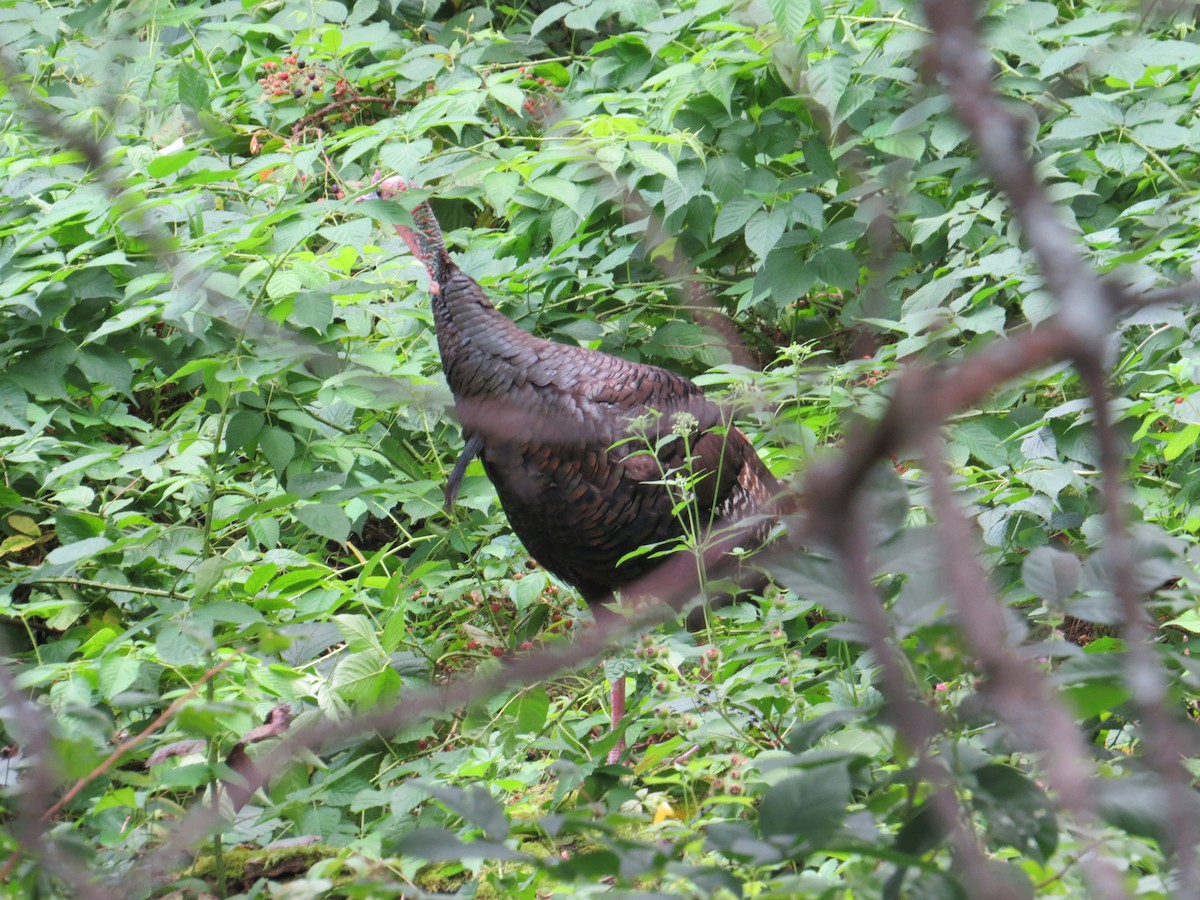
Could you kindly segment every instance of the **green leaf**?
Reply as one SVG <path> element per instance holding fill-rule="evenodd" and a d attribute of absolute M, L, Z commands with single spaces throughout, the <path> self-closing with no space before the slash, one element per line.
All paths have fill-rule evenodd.
<path fill-rule="evenodd" d="M 808 86 L 813 98 L 825 108 L 832 118 L 836 119 L 838 105 L 850 81 L 852 70 L 851 60 L 845 55 L 834 55 L 818 61 L 812 66 L 808 74 Z"/>
<path fill-rule="evenodd" d="M 1176 460 L 1184 453 L 1193 451 L 1200 437 L 1200 425 L 1189 425 L 1177 431 L 1170 433 L 1165 442 L 1163 453 L 1164 459 L 1169 462 Z"/>
<path fill-rule="evenodd" d="M 199 634 L 193 628 L 167 627 L 159 631 L 155 641 L 155 651 L 161 661 L 170 665 L 183 665 L 194 666 L 202 664 L 204 653 L 212 643 L 210 635 L 207 640 L 202 640 Z"/>
<path fill-rule="evenodd" d="M 266 284 L 267 296 L 274 300 L 291 298 L 302 289 L 302 281 L 296 272 L 288 270 L 277 270 Z"/>
<path fill-rule="evenodd" d="M 94 345 L 80 350 L 76 363 L 84 374 L 97 390 L 102 386 L 108 386 L 123 394 L 129 393 L 133 380 L 133 368 L 125 355 L 107 346 Z"/>
<path fill-rule="evenodd" d="M 668 156 L 651 148 L 633 145 L 629 149 L 630 157 L 638 164 L 672 181 L 678 181 L 678 174 L 675 164 Z"/>
<path fill-rule="evenodd" d="M 1107 143 L 1096 147 L 1095 152 L 1097 160 L 1107 167 L 1116 170 L 1122 174 L 1130 175 L 1140 170 L 1142 165 L 1147 158 L 1147 154 L 1145 150 L 1132 144 L 1126 143 Z"/>
<path fill-rule="evenodd" d="M 230 416 L 226 424 L 225 439 L 226 452 L 233 452 L 240 451 L 248 453 L 252 451 L 258 437 L 264 426 L 264 417 L 258 410 L 241 409 Z"/>
<path fill-rule="evenodd" d="M 857 288 L 859 277 L 859 260 L 849 251 L 839 248 L 823 248 L 812 257 L 811 264 L 817 278 L 831 286 L 849 290 Z"/>
<path fill-rule="evenodd" d="M 153 178 L 162 178 L 181 169 L 200 155 L 198 150 L 184 150 L 177 152 L 157 157 L 147 165 L 147 173 Z"/>
<path fill-rule="evenodd" d="M 850 780 L 845 761 L 817 767 L 787 778 L 772 786 L 764 793 L 759 810 L 759 827 L 764 837 L 786 838 L 807 851 L 817 850 L 826 844 L 845 819 L 850 798 Z"/>
<path fill-rule="evenodd" d="M 320 536 L 343 544 L 349 535 L 351 522 L 341 507 L 335 504 L 322 502 L 299 506 L 293 510 L 293 515 L 303 524 Z"/>
<path fill-rule="evenodd" d="M 155 315 L 157 311 L 152 305 L 140 305 L 121 310 L 114 316 L 110 318 L 99 328 L 93 331 L 82 341 L 81 346 L 85 346 L 109 334 L 125 331 Z"/>
<path fill-rule="evenodd" d="M 1057 848 L 1059 830 L 1054 808 L 1045 794 L 1031 779 L 1012 767 L 992 764 L 976 769 L 974 774 L 979 790 L 972 795 L 972 805 L 983 814 L 987 822 L 986 837 L 994 845 L 1007 845 L 1045 864 Z"/>
<path fill-rule="evenodd" d="M 295 441 L 288 432 L 276 426 L 267 426 L 258 436 L 258 445 L 279 478 L 282 478 L 288 465 L 295 456 Z"/>
<path fill-rule="evenodd" d="M 875 138 L 872 142 L 882 152 L 901 157 L 914 160 L 920 160 L 925 152 L 925 140 L 921 135 L 909 132 L 908 133 L 892 134 L 885 135 Z"/>
<path fill-rule="evenodd" d="M 335 224 L 324 226 L 318 229 L 318 234 L 335 244 L 339 244 L 359 248 L 370 242 L 374 226 L 370 219 L 363 217 L 359 217 Z"/>
<path fill-rule="evenodd" d="M 719 240 L 742 229 L 750 220 L 756 212 L 760 211 L 762 206 L 761 202 L 751 197 L 738 197 L 723 206 L 717 216 L 713 234 L 713 240 Z"/>
<path fill-rule="evenodd" d="M 195 570 L 192 594 L 194 601 L 201 601 L 209 594 L 219 581 L 226 567 L 226 562 L 224 558 L 219 556 L 211 556 L 200 563 Z"/>
<path fill-rule="evenodd" d="M 293 304 L 293 311 L 288 319 L 303 327 L 309 327 L 322 332 L 328 328 L 333 319 L 334 308 L 332 299 L 327 292 L 305 291 L 296 295 Z"/>
<path fill-rule="evenodd" d="M 374 625 L 370 619 L 363 615 L 341 614 L 332 618 L 351 652 L 377 651 L 382 655 L 383 649 Z"/>
<path fill-rule="evenodd" d="M 428 784 L 422 785 L 434 797 L 470 823 L 481 828 L 490 840 L 504 840 L 508 836 L 510 825 L 502 805 L 482 786 L 473 785 L 465 789 L 456 787 Z"/>
<path fill-rule="evenodd" d="M 196 68 L 183 62 L 179 68 L 179 98 L 182 103 L 194 111 L 207 111 L 210 106 L 210 99 L 208 83 Z"/>
<path fill-rule="evenodd" d="M 1163 623 L 1164 627 L 1176 627 L 1194 634 L 1200 634 L 1200 610 L 1191 609 Z"/>
<path fill-rule="evenodd" d="M 541 687 L 534 687 L 527 690 L 522 694 L 518 703 L 517 718 L 517 733 L 529 735 L 536 734 L 541 731 L 546 721 L 549 709 L 549 699 L 546 690 Z"/>
<path fill-rule="evenodd" d="M 807 20 L 811 9 L 811 0 L 768 0 L 768 6 L 777 25 L 782 33 L 789 38 L 795 38 L 800 32 Z"/>
<path fill-rule="evenodd" d="M 47 562 L 54 565 L 70 565 L 85 560 L 102 552 L 112 545 L 112 541 L 105 537 L 91 537 L 58 547 L 51 551 L 47 556 Z"/>
<path fill-rule="evenodd" d="M 488 84 L 488 92 L 490 96 L 516 113 L 521 114 L 526 95 L 513 83 L 493 81 Z"/>
<path fill-rule="evenodd" d="M 1132 129 L 1132 136 L 1140 143 L 1155 150 L 1168 150 L 1190 146 L 1191 138 L 1191 132 L 1187 129 L 1177 125 L 1161 122 L 1153 122 L 1138 126 Z"/>
<path fill-rule="evenodd" d="M 558 2 L 548 7 L 538 15 L 530 26 L 529 33 L 532 38 L 550 25 L 560 20 L 575 8 L 570 2 Z"/>
<path fill-rule="evenodd" d="M 118 654 L 108 654 L 101 662 L 98 681 L 101 693 L 105 699 L 110 701 L 130 687 L 136 680 L 140 669 L 140 665 L 137 659 L 131 656 Z"/>
<path fill-rule="evenodd" d="M 745 239 L 748 247 L 761 258 L 766 256 L 771 251 L 782 236 L 787 226 L 787 213 L 783 210 L 776 210 L 769 212 L 760 209 L 754 213 L 745 226 Z"/>
<path fill-rule="evenodd" d="M 730 203 L 740 198 L 745 188 L 746 167 L 737 157 L 730 155 L 723 155 L 708 159 L 706 166 L 706 183 L 721 203 Z"/>
<path fill-rule="evenodd" d="M 563 178 L 557 176 L 545 175 L 532 180 L 528 185 L 535 191 L 561 203 L 574 211 L 579 212 L 581 200 L 580 191 L 575 184 Z"/>
<path fill-rule="evenodd" d="M 331 676 L 331 685 L 341 697 L 350 702 L 360 704 L 370 704 L 377 700 L 384 691 L 398 684 L 399 676 L 391 669 L 385 654 L 378 650 L 353 653 L 342 653 Z"/>

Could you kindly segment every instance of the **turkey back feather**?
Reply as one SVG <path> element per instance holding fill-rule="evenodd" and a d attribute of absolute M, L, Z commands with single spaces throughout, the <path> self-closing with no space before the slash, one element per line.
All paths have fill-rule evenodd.
<path fill-rule="evenodd" d="M 443 369 L 451 390 L 467 444 L 446 491 L 451 501 L 467 463 L 477 451 L 510 523 L 530 554 L 556 575 L 576 587 L 594 610 L 614 591 L 632 584 L 662 561 L 642 548 L 667 546 L 763 509 L 781 487 L 744 436 L 692 381 L 661 368 L 570 345 L 554 343 L 526 333 L 492 306 L 477 283 L 458 268 L 447 252 L 439 223 L 427 202 L 412 210 L 414 227 L 396 226 L 398 232 L 429 272 L 436 332 Z M 391 197 L 411 186 L 401 178 L 379 182 L 381 196 Z M 772 524 L 765 520 L 744 545 L 760 542 Z"/>

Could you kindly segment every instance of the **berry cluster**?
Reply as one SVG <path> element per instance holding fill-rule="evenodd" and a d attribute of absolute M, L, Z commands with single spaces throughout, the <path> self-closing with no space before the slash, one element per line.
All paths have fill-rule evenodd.
<path fill-rule="evenodd" d="M 639 641 L 638 647 L 634 650 L 634 656 L 639 659 L 652 660 L 660 658 L 666 658 L 669 654 L 666 647 L 656 644 L 654 637 L 649 634 L 644 634 Z"/>
<path fill-rule="evenodd" d="M 721 652 L 716 646 L 709 646 L 702 654 L 701 660 L 698 670 L 699 675 L 706 680 L 712 679 L 721 662 L 722 656 Z"/>
<path fill-rule="evenodd" d="M 551 80 L 541 76 L 533 76 L 528 74 L 528 67 L 522 66 L 517 71 L 525 77 L 526 84 L 535 84 L 545 90 L 549 94 L 540 96 L 532 95 L 527 96 L 523 104 L 526 113 L 535 120 L 542 121 L 551 117 L 555 112 L 558 106 L 557 100 L 551 99 L 553 95 L 562 93 L 564 88 L 558 85 Z"/>
<path fill-rule="evenodd" d="M 295 98 L 301 98 L 307 93 L 315 94 L 324 91 L 324 77 L 317 67 L 311 67 L 304 61 L 292 54 L 282 58 L 281 62 L 265 61 L 262 65 L 265 75 L 257 80 L 267 97 L 281 97 L 290 95 Z"/>
<path fill-rule="evenodd" d="M 725 773 L 725 778 L 717 778 L 713 780 L 712 787 L 715 792 L 728 794 L 732 796 L 739 796 L 746 790 L 743 783 L 744 775 L 744 768 L 747 762 L 746 758 L 736 754 L 730 757 L 731 768 Z"/>

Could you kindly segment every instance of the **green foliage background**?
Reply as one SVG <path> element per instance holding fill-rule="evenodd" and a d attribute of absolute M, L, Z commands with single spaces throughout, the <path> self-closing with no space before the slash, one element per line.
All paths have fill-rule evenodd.
<path fill-rule="evenodd" d="M 220 662 L 226 667 L 113 769 L 91 781 L 51 824 L 101 883 L 118 881 L 222 775 L 226 751 L 281 702 L 299 717 L 342 717 L 576 631 L 587 613 L 525 557 L 476 463 L 452 512 L 442 511 L 442 487 L 461 443 L 441 377 L 423 273 L 387 227 L 404 213 L 358 197 L 377 169 L 428 185 L 457 259 L 526 330 L 681 370 L 746 407 L 743 425 L 781 478 L 836 448 L 850 420 L 880 414 L 901 360 L 953 361 L 1054 311 L 1002 200 L 982 177 L 942 89 L 922 80 L 920 11 L 898 2 L 596 0 L 483 6 L 378 2 L 16 3 L 0 8 L 4 78 L 0 115 L 0 618 L 17 685 L 51 718 L 57 783 L 83 778 Z M 260 861 L 268 843 L 301 836 L 319 842 L 287 872 L 315 896 L 398 896 L 458 889 L 484 896 L 589 895 L 609 888 L 683 896 L 960 896 L 965 889 L 906 746 L 881 716 L 875 659 L 861 650 L 836 566 L 816 553 L 784 561 L 765 602 L 726 610 L 706 635 L 664 627 L 608 667 L 633 677 L 633 774 L 610 769 L 602 683 L 593 670 L 494 698 L 457 714 L 298 760 L 228 821 L 223 844 Z M 1063 817 L 1005 724 L 979 715 L 974 670 L 946 612 L 922 474 L 904 459 L 879 477 L 876 578 L 914 683 L 945 718 L 935 760 L 954 781 L 963 818 L 1019 896 L 1080 894 L 1087 854 L 1116 860 L 1131 893 L 1171 896 L 1161 785 L 1144 766 L 1104 554 L 1090 409 L 1074 371 L 1061 366 L 1002 391 L 946 429 L 947 448 L 1011 626 L 1075 712 L 1098 770 L 1099 823 Z M 1189 20 L 1156 19 L 1123 2 L 990 3 L 985 23 L 999 90 L 1028 121 L 1041 175 L 1095 267 L 1135 290 L 1191 278 L 1200 240 L 1196 208 L 1200 43 Z M 1187 640 L 1200 630 L 1193 565 L 1200 405 L 1193 320 L 1167 309 L 1126 320 L 1113 344 L 1115 406 L 1127 438 L 1139 572 L 1180 716 L 1191 716 L 1198 683 Z M 765 371 L 736 366 L 720 333 L 690 309 L 678 275 L 691 269 Z M 210 850 L 178 874 L 265 897 L 273 890 L 232 852 L 216 864 Z M 31 765 L 20 719 L 6 714 L 10 821 Z M 8 873 L 20 890 L 55 892 L 53 868 L 19 855 Z"/>

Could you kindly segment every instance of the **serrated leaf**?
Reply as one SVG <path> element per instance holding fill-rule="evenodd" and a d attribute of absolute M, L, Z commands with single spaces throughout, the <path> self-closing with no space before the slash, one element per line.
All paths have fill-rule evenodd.
<path fill-rule="evenodd" d="M 850 58 L 843 55 L 836 55 L 821 60 L 813 65 L 808 74 L 808 87 L 813 97 L 835 118 L 838 104 L 850 81 L 852 70 Z"/>
<path fill-rule="evenodd" d="M 557 176 L 545 175 L 532 180 L 528 185 L 535 191 L 559 202 L 574 211 L 579 212 L 581 197 L 578 187 L 573 183 L 563 178 Z"/>
<path fill-rule="evenodd" d="M 575 8 L 571 3 L 561 2 L 554 4 L 539 14 L 530 26 L 529 33 L 531 37 L 535 37 L 542 30 L 561 19 Z"/>
<path fill-rule="evenodd" d="M 200 563 L 196 568 L 194 573 L 193 594 L 193 600 L 198 601 L 207 596 L 218 582 L 225 568 L 226 562 L 221 556 L 211 556 Z"/>
<path fill-rule="evenodd" d="M 424 784 L 425 789 L 433 796 L 467 821 L 483 830 L 487 837 L 493 840 L 503 840 L 508 836 L 510 825 L 502 805 L 482 786 L 473 785 L 464 789 L 450 786 Z"/>
<path fill-rule="evenodd" d="M 720 202 L 729 203 L 740 197 L 745 189 L 746 167 L 736 156 L 724 155 L 707 160 L 705 183 Z"/>
<path fill-rule="evenodd" d="M 333 320 L 333 314 L 334 310 L 332 298 L 326 293 L 309 291 L 305 291 L 296 295 L 293 302 L 293 310 L 288 320 L 304 327 L 309 327 L 320 332 L 325 331 Z"/>
<path fill-rule="evenodd" d="M 98 678 L 100 690 L 103 697 L 110 701 L 119 694 L 125 691 L 136 681 L 140 667 L 138 660 L 131 656 L 115 654 L 111 654 L 103 658 L 101 663 Z"/>
<path fill-rule="evenodd" d="M 386 169 L 408 178 L 413 179 L 417 178 L 423 166 L 422 160 L 432 151 L 432 141 L 423 138 L 406 143 L 396 142 L 389 142 L 382 146 L 379 154 L 381 163 Z"/>
<path fill-rule="evenodd" d="M 995 764 L 976 769 L 974 773 L 978 787 L 972 798 L 972 805 L 982 813 L 987 823 L 986 835 L 990 843 L 1009 846 L 1043 863 L 1055 852 L 1058 844 L 1058 824 L 1054 809 L 1046 795 L 1031 779 L 1012 767 Z"/>
<path fill-rule="evenodd" d="M 768 6 L 777 25 L 782 33 L 789 38 L 795 38 L 808 19 L 811 9 L 811 0 L 768 0 Z"/>
<path fill-rule="evenodd" d="M 678 173 L 674 162 L 666 155 L 656 150 L 647 147 L 631 146 L 629 150 L 629 155 L 636 163 L 661 175 L 673 182 L 678 181 Z"/>
<path fill-rule="evenodd" d="M 349 649 L 354 652 L 359 652 L 371 650 L 383 653 L 383 648 L 376 633 L 375 627 L 371 620 L 365 616 L 356 614 L 341 614 L 333 617 L 338 630 L 346 642 Z"/>
<path fill-rule="evenodd" d="M 749 197 L 738 197 L 725 204 L 718 213 L 714 228 L 713 240 L 719 240 L 742 229 L 756 212 L 760 211 L 762 205 L 759 200 Z"/>
<path fill-rule="evenodd" d="M 810 262 L 817 278 L 831 286 L 849 290 L 857 287 L 859 274 L 859 264 L 857 258 L 847 250 L 839 248 L 825 248 L 814 254 Z"/>
<path fill-rule="evenodd" d="M 155 641 L 155 653 L 162 662 L 172 665 L 183 665 L 194 666 L 201 660 L 205 651 L 212 643 L 211 638 L 204 640 L 191 628 L 172 627 L 162 629 L 158 634 Z"/>
<path fill-rule="evenodd" d="M 234 413 L 229 419 L 226 425 L 225 438 L 226 452 L 250 452 L 264 426 L 264 418 L 262 413 L 256 410 L 242 409 Z"/>
<path fill-rule="evenodd" d="M 179 170 L 199 156 L 199 150 L 185 150 L 174 153 L 157 157 L 147 165 L 147 174 L 154 178 L 162 178 Z"/>
<path fill-rule="evenodd" d="M 208 110 L 210 106 L 210 97 L 208 84 L 197 68 L 183 62 L 179 67 L 178 90 L 180 101 L 194 111 L 200 112 Z"/>
<path fill-rule="evenodd" d="M 69 565 L 91 557 L 101 552 L 112 545 L 112 541 L 106 537 L 98 536 L 83 539 L 54 549 L 47 556 L 47 562 L 54 565 Z"/>
<path fill-rule="evenodd" d="M 759 827 L 764 837 L 786 838 L 808 850 L 817 850 L 825 844 L 845 819 L 850 798 L 850 781 L 845 762 L 817 767 L 786 779 L 774 785 L 764 794 L 759 811 Z"/>
<path fill-rule="evenodd" d="M 522 695 L 518 703 L 517 718 L 517 734 L 535 734 L 540 732 L 545 723 L 549 709 L 549 699 L 546 690 L 540 686 L 528 690 Z"/>
<path fill-rule="evenodd" d="M 155 315 L 157 311 L 152 305 L 141 305 L 124 309 L 109 319 L 99 328 L 90 333 L 81 343 L 81 347 L 89 344 L 106 335 L 123 331 Z"/>
<path fill-rule="evenodd" d="M 372 221 L 364 216 L 335 224 L 324 226 L 318 229 L 318 234 L 333 243 L 360 248 L 370 241 L 374 227 Z"/>
<path fill-rule="evenodd" d="M 1200 425 L 1189 425 L 1177 431 L 1171 433 L 1167 438 L 1163 447 L 1163 455 L 1165 460 L 1169 462 L 1174 461 L 1186 452 L 1192 452 L 1200 438 Z"/>
<path fill-rule="evenodd" d="M 1184 127 L 1169 123 L 1161 122 L 1151 122 L 1132 128 L 1132 135 L 1139 143 L 1156 150 L 1167 150 L 1190 146 L 1191 135 L 1190 131 Z"/>
<path fill-rule="evenodd" d="M 351 523 L 348 517 L 341 507 L 331 503 L 314 503 L 296 507 L 292 514 L 303 524 L 320 536 L 343 544 L 349 535 Z"/>
<path fill-rule="evenodd" d="M 1193 609 L 1188 610 L 1176 617 L 1163 623 L 1164 627 L 1176 627 L 1194 634 L 1200 634 L 1200 610 Z"/>
<path fill-rule="evenodd" d="M 133 376 L 133 369 L 129 361 L 125 356 L 114 349 L 103 345 L 93 345 L 80 350 L 76 363 L 80 369 L 94 386 L 108 386 L 123 394 L 127 394 L 132 386 Z"/>
<path fill-rule="evenodd" d="M 302 283 L 298 274 L 289 270 L 277 270 L 267 283 L 266 288 L 267 294 L 271 299 L 275 300 L 292 297 L 302 289 Z"/>
<path fill-rule="evenodd" d="M 390 666 L 387 656 L 380 651 L 365 651 L 341 656 L 332 674 L 331 683 L 339 695 L 349 702 L 367 704 L 374 702 L 387 690 L 399 684 L 400 678 Z"/>
<path fill-rule="evenodd" d="M 1079 586 L 1082 570 L 1082 566 L 1078 558 L 1067 552 L 1044 546 L 1033 549 L 1022 563 L 1022 578 L 1026 587 L 1037 596 L 1050 603 L 1058 603 L 1075 593 Z"/>
<path fill-rule="evenodd" d="M 783 210 L 774 210 L 770 212 L 760 209 L 753 214 L 745 227 L 745 238 L 747 246 L 760 258 L 764 258 L 771 251 L 782 236 L 787 227 L 787 213 Z"/>
<path fill-rule="evenodd" d="M 276 473 L 278 477 L 282 477 L 288 465 L 295 456 L 295 442 L 289 433 L 276 426 L 271 426 L 264 429 L 259 436 L 259 447 Z"/>
<path fill-rule="evenodd" d="M 521 89 L 514 84 L 507 82 L 496 82 L 488 84 L 488 94 L 493 98 L 514 112 L 520 114 L 525 100 L 525 96 Z"/>
<path fill-rule="evenodd" d="M 1094 152 L 1098 160 L 1107 167 L 1114 169 L 1123 174 L 1129 175 L 1139 170 L 1147 157 L 1146 151 L 1135 145 L 1127 143 L 1108 143 L 1097 147 Z"/>
<path fill-rule="evenodd" d="M 815 284 L 816 274 L 796 248 L 778 247 L 767 256 L 760 274 L 772 301 L 778 307 L 786 306 L 803 296 Z"/>
<path fill-rule="evenodd" d="M 925 140 L 917 133 L 905 133 L 884 135 L 874 139 L 872 143 L 882 152 L 907 159 L 918 160 L 925 154 Z"/>
<path fill-rule="evenodd" d="M 789 203 L 789 210 L 795 222 L 813 229 L 821 230 L 825 227 L 824 208 L 821 198 L 814 194 L 805 192 L 795 195 Z"/>

